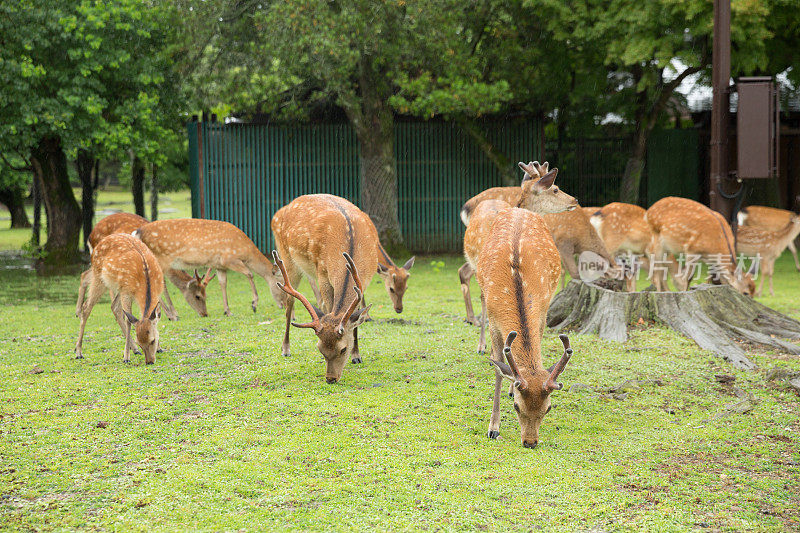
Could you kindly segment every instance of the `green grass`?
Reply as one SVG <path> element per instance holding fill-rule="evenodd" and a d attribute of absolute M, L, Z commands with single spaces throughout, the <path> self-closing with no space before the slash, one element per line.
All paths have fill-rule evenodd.
<path fill-rule="evenodd" d="M 776 364 L 800 370 L 799 357 L 770 353 L 752 354 L 761 370 L 741 373 L 667 329 L 656 327 L 636 331 L 626 345 L 573 334 L 574 357 L 562 376 L 566 390 L 553 393 L 554 408 L 542 424 L 538 449 L 523 449 L 510 399 L 503 398 L 501 436 L 496 442 L 486 439 L 494 377 L 485 357 L 475 353 L 478 329 L 463 324 L 463 304 L 457 280 L 458 257 L 434 258 L 445 266 L 434 268 L 431 257 L 417 259 L 402 315 L 395 314 L 377 276 L 367 290 L 374 320 L 360 328 L 363 365 L 348 365 L 339 384 L 327 386 L 312 332 L 293 329 L 291 358 L 280 356 L 283 316 L 271 300 L 265 282 L 258 280 L 262 302 L 256 315 L 249 309 L 249 286 L 243 277 L 232 273 L 228 281 L 233 317 L 223 317 L 218 284 L 209 286 L 209 318 L 196 317 L 173 287 L 172 294 L 182 319 L 160 325 L 165 350 L 150 367 L 134 354 L 131 366 L 121 363 L 123 342 L 105 297 L 89 319 L 82 361 L 71 358 L 79 321 L 73 315 L 78 276 L 39 278 L 25 269 L 0 269 L 0 528 L 15 530 L 201 530 L 370 529 L 683 531 L 687 530 L 778 531 L 800 528 L 800 398 L 783 385 L 765 380 L 765 371 Z M 760 300 L 799 318 L 799 276 L 787 255 L 778 263 L 775 297 Z M 726 406 L 737 401 L 733 386 L 754 394 L 759 402 L 751 412 L 720 417 Z M 630 378 L 649 382 L 622 400 L 614 400 L 606 391 Z M 560 353 L 558 338 L 547 332 L 544 350 L 548 364 Z M 733 385 L 718 384 L 713 375 L 724 373 L 737 377 Z M 588 384 L 588 391 L 567 392 L 574 383 Z M 36 364 L 43 373 L 29 373 Z"/>

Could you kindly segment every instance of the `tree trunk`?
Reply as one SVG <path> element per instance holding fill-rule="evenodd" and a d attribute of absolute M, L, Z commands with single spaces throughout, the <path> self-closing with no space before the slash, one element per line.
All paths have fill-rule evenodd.
<path fill-rule="evenodd" d="M 76 162 L 77 172 L 82 185 L 82 212 L 83 244 L 84 250 L 88 250 L 88 239 L 93 227 L 95 209 L 94 200 L 95 180 L 94 173 L 96 169 L 96 160 L 92 154 L 86 150 L 79 150 Z"/>
<path fill-rule="evenodd" d="M 24 200 L 24 194 L 21 188 L 13 186 L 5 189 L 0 189 L 0 203 L 4 204 L 9 210 L 11 218 L 11 229 L 26 228 L 30 228 L 31 224 L 25 211 Z"/>
<path fill-rule="evenodd" d="M 132 168 L 131 183 L 135 213 L 140 216 L 145 217 L 144 196 L 144 179 L 145 171 L 144 164 L 138 156 L 132 154 L 131 170 Z"/>
<path fill-rule="evenodd" d="M 727 285 L 701 285 L 688 291 L 674 292 L 615 292 L 593 284 L 572 280 L 553 300 L 547 316 L 547 324 L 556 330 L 569 329 L 582 333 L 596 333 L 602 338 L 619 342 L 626 342 L 628 326 L 653 322 L 664 324 L 694 340 L 699 346 L 730 362 L 738 368 L 751 369 L 756 367 L 741 347 L 742 341 L 769 349 L 775 349 L 792 354 L 800 354 L 800 347 L 781 339 L 800 340 L 800 323 L 760 304 L 751 298 L 742 295 Z"/>
<path fill-rule="evenodd" d="M 620 197 L 621 202 L 633 204 L 638 204 L 642 174 L 645 166 L 645 161 L 647 150 L 647 142 L 650 131 L 643 127 L 637 129 L 634 139 L 634 148 L 632 153 L 627 162 L 621 184 Z"/>
<path fill-rule="evenodd" d="M 79 262 L 78 246 L 81 227 L 81 212 L 70 185 L 67 170 L 67 164 L 60 137 L 43 137 L 32 151 L 31 161 L 40 186 L 47 216 L 48 237 L 44 248 L 45 256 L 39 265 L 56 271 L 61 267 Z"/>
<path fill-rule="evenodd" d="M 150 220 L 154 221 L 158 220 L 158 200 L 159 202 L 158 193 L 158 168 L 156 164 L 152 164 L 151 189 L 151 216 Z"/>
<path fill-rule="evenodd" d="M 41 210 L 42 198 L 40 181 L 34 169 L 31 191 L 31 195 L 33 200 L 33 223 L 32 230 L 31 243 L 37 250 L 40 246 L 41 222 Z"/>

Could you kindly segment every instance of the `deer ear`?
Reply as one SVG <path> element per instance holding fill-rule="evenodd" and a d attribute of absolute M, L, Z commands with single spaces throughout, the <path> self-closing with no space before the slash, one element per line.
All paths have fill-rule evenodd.
<path fill-rule="evenodd" d="M 153 310 L 151 313 L 149 318 L 151 321 L 156 320 L 161 317 L 160 316 L 160 312 L 158 304 Z"/>
<path fill-rule="evenodd" d="M 124 313 L 127 319 L 130 324 L 136 324 L 140 321 L 139 320 L 126 310 L 123 310 Z"/>
<path fill-rule="evenodd" d="M 403 265 L 403 267 L 402 268 L 407 271 L 411 269 L 413 267 L 415 260 L 415 256 L 411 258 Z"/>
<path fill-rule="evenodd" d="M 538 192 L 542 192 L 552 187 L 559 169 L 555 168 L 548 172 L 542 177 L 534 183 L 534 187 L 536 188 Z"/>
<path fill-rule="evenodd" d="M 372 305 L 371 303 L 370 305 L 364 308 L 354 311 L 350 317 L 349 321 L 352 327 L 357 327 L 369 318 L 370 318 L 368 312 Z"/>
<path fill-rule="evenodd" d="M 322 316 L 325 314 L 323 311 L 316 306 L 312 304 L 312 307 L 317 314 L 317 315 L 321 317 Z"/>
<path fill-rule="evenodd" d="M 377 273 L 380 274 L 384 274 L 388 273 L 388 267 L 380 263 L 378 263 L 377 268 Z"/>
<path fill-rule="evenodd" d="M 489 360 L 501 374 L 504 378 L 512 381 L 516 381 L 516 377 L 514 376 L 513 371 L 509 365 L 503 362 L 499 362 L 492 359 Z"/>
<path fill-rule="evenodd" d="M 188 289 L 194 284 L 198 284 L 198 283 L 197 279 L 192 279 L 188 281 L 187 280 L 185 288 Z"/>

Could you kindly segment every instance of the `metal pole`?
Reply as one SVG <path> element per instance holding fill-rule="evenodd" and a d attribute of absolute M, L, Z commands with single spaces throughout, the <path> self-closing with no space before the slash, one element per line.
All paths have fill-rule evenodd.
<path fill-rule="evenodd" d="M 712 82 L 713 90 L 710 153 L 710 185 L 709 196 L 711 208 L 721 213 L 727 220 L 731 220 L 734 203 L 733 199 L 725 198 L 721 192 L 727 195 L 728 175 L 728 139 L 730 80 L 730 30 L 731 8 L 730 0 L 714 0 L 714 26 L 712 68 Z"/>

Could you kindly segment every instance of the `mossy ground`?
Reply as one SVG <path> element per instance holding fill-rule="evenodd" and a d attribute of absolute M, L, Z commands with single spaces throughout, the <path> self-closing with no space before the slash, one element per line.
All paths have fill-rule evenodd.
<path fill-rule="evenodd" d="M 465 325 L 457 272 L 459 257 L 417 259 L 402 315 L 395 314 L 377 277 L 366 292 L 374 320 L 361 328 L 362 365 L 348 365 L 339 384 L 326 385 L 322 361 L 310 331 L 292 330 L 292 357 L 280 356 L 283 319 L 262 279 L 258 283 L 262 299 L 257 314 L 250 310 L 248 285 L 243 276 L 229 275 L 232 317 L 222 316 L 219 285 L 209 287 L 209 318 L 200 318 L 172 291 L 181 319 L 160 325 L 164 351 L 150 367 L 137 355 L 129 366 L 122 363 L 122 339 L 105 297 L 89 319 L 83 360 L 72 359 L 79 320 L 73 316 L 78 276 L 38 278 L 30 270 L 0 269 L 0 528 L 15 530 L 264 530 L 287 529 L 606 530 L 788 530 L 800 528 L 800 398 L 781 382 L 767 382 L 765 372 L 775 365 L 800 370 L 800 358 L 767 352 L 752 354 L 761 369 L 742 373 L 673 332 L 656 326 L 637 330 L 627 344 L 615 344 L 590 336 L 571 336 L 575 354 L 562 377 L 566 389 L 553 395 L 554 408 L 543 423 L 539 448 L 523 449 L 510 399 L 504 398 L 500 439 L 486 439 L 494 377 L 485 357 L 476 353 L 477 328 Z M 800 319 L 800 277 L 787 255 L 777 264 L 776 295 L 760 301 Z M 734 387 L 753 394 L 757 402 L 749 413 L 724 415 L 727 406 L 738 401 Z M 645 382 L 620 401 L 605 392 L 629 378 Z M 549 363 L 560 353 L 557 337 L 547 332 L 543 348 Z M 715 373 L 735 376 L 734 384 L 718 384 Z M 590 386 L 581 392 L 567 392 L 576 382 Z"/>

